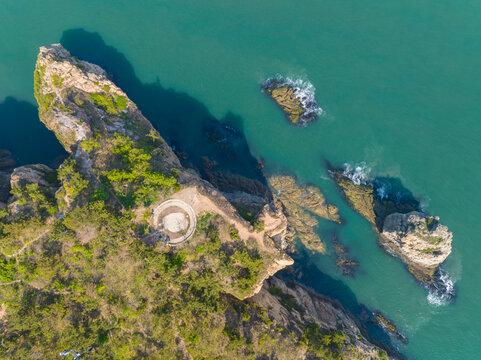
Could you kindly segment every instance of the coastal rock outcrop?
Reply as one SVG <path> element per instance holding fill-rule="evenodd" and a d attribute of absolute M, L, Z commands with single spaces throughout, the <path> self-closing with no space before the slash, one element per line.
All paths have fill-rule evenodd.
<path fill-rule="evenodd" d="M 331 169 L 330 173 L 334 181 L 345 197 L 350 206 L 370 222 L 378 234 L 381 245 L 387 249 L 390 254 L 394 254 L 402 259 L 406 264 L 409 271 L 419 280 L 424 283 L 433 283 L 436 279 L 437 270 L 451 252 L 452 233 L 448 231 L 447 227 L 439 223 L 439 218 L 422 213 L 418 202 L 410 196 L 403 195 L 401 190 L 393 191 L 387 179 L 381 180 L 371 180 L 355 178 L 345 170 Z"/>
<path fill-rule="evenodd" d="M 405 214 L 397 213 L 391 214 L 386 217 L 381 235 L 388 240 L 392 248 L 395 248 L 397 253 L 408 263 L 409 269 L 418 278 L 429 281 L 439 265 L 448 257 L 451 252 L 451 244 L 453 236 L 446 226 L 439 223 L 439 217 L 429 216 L 423 213 L 414 211 Z M 428 275 L 427 279 L 424 275 Z"/>
<path fill-rule="evenodd" d="M 267 79 L 262 85 L 262 91 L 271 97 L 286 115 L 292 124 L 297 125 L 304 126 L 316 119 L 316 117 L 322 113 L 322 109 L 318 105 L 314 95 L 314 89 L 311 83 L 306 83 L 301 80 L 294 81 L 290 79 L 274 78 L 276 79 Z"/>
<path fill-rule="evenodd" d="M 292 238 L 298 237 L 308 250 L 325 253 L 325 245 L 313 228 L 318 225 L 318 221 L 315 216 L 317 216 L 337 223 L 341 222 L 337 207 L 327 203 L 325 198 L 318 188 L 311 185 L 297 185 L 295 177 L 280 175 L 270 176 L 267 180 L 270 186 L 274 189 L 273 194 L 277 203 L 279 208 L 281 208 L 286 212 Z"/>

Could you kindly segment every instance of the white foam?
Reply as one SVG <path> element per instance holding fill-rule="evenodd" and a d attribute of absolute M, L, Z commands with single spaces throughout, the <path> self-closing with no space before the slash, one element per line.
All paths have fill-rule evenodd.
<path fill-rule="evenodd" d="M 430 288 L 428 294 L 427 299 L 430 304 L 437 306 L 441 306 L 446 305 L 453 299 L 455 295 L 454 282 L 449 275 L 443 268 L 439 268 L 439 278 L 434 286 Z"/>
<path fill-rule="evenodd" d="M 348 178 L 356 185 L 366 184 L 369 182 L 369 178 L 368 174 L 370 173 L 371 169 L 367 166 L 365 162 L 361 162 L 353 167 L 349 163 L 345 163 L 344 166 L 345 168 L 342 175 Z"/>

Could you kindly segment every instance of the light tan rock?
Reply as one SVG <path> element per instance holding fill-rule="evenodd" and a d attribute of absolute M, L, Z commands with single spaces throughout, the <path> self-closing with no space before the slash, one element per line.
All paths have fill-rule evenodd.
<path fill-rule="evenodd" d="M 440 223 L 438 217 L 429 216 L 423 213 L 414 211 L 406 214 L 396 213 L 387 216 L 384 221 L 384 225 L 382 235 L 393 249 L 398 254 L 412 267 L 422 273 L 425 273 L 428 277 L 432 275 L 436 269 L 448 256 L 451 252 L 452 248 L 451 246 L 453 235 L 446 226 Z"/>

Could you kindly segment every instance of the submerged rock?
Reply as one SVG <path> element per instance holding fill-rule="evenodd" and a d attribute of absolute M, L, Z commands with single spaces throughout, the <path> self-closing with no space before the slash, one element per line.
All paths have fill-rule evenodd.
<path fill-rule="evenodd" d="M 4 149 L 0 149 L 0 170 L 11 168 L 15 166 L 16 162 L 11 156 L 12 155 L 10 151 Z"/>
<path fill-rule="evenodd" d="M 336 265 L 338 269 L 343 275 L 348 276 L 354 277 L 355 272 L 359 266 L 359 262 L 353 259 L 348 250 L 339 240 L 336 234 L 333 239 L 333 246 L 335 251 L 336 257 Z"/>
<path fill-rule="evenodd" d="M 377 312 L 372 313 L 376 319 L 376 324 L 388 333 L 389 333 L 405 344 L 408 344 L 409 342 L 408 338 L 405 335 L 398 331 L 397 327 L 394 322 L 386 318 L 382 313 L 377 311 Z"/>
<path fill-rule="evenodd" d="M 287 215 L 288 222 L 293 234 L 293 237 L 297 236 L 307 249 L 324 253 L 325 251 L 325 244 L 319 237 L 313 228 L 319 224 L 315 215 L 337 223 L 341 222 L 337 207 L 327 203 L 324 196 L 319 189 L 313 186 L 298 185 L 294 177 L 277 175 L 267 178 L 269 184 L 274 190 L 273 194 L 277 201 L 280 202 Z"/>
<path fill-rule="evenodd" d="M 267 79 L 262 85 L 262 90 L 272 98 L 287 116 L 289 120 L 292 124 L 304 126 L 316 119 L 316 117 L 322 113 L 322 109 L 318 105 L 314 95 L 314 87 L 309 83 L 304 82 L 301 80 L 294 81 L 288 78 L 287 79 L 278 78 L 274 79 Z"/>
<path fill-rule="evenodd" d="M 452 233 L 448 231 L 446 226 L 439 224 L 439 218 L 430 216 L 422 212 L 417 201 L 410 196 L 401 194 L 399 189 L 393 192 L 386 179 L 376 179 L 372 181 L 365 179 L 354 178 L 341 169 L 331 169 L 330 173 L 336 184 L 343 194 L 349 205 L 371 223 L 378 234 L 381 245 L 387 249 L 389 253 L 400 257 L 406 264 L 409 271 L 419 280 L 424 283 L 433 283 L 436 279 L 435 273 L 438 268 L 451 252 Z"/>

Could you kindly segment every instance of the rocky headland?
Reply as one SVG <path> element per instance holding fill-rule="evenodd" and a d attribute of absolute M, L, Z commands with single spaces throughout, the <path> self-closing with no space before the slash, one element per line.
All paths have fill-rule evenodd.
<path fill-rule="evenodd" d="M 411 273 L 420 281 L 427 284 L 434 283 L 439 277 L 439 267 L 449 255 L 451 251 L 452 234 L 445 225 L 440 224 L 438 217 L 431 216 L 422 212 L 418 202 L 410 196 L 399 195 L 403 192 L 398 190 L 390 194 L 390 182 L 386 179 L 362 180 L 355 178 L 343 169 L 331 169 L 330 172 L 334 181 L 351 207 L 369 221 L 378 234 L 381 245 L 390 253 L 402 259 Z"/>
<path fill-rule="evenodd" d="M 314 95 L 314 89 L 312 85 L 301 80 L 294 81 L 288 78 L 284 79 L 279 77 L 267 79 L 261 86 L 262 91 L 271 97 L 282 110 L 293 125 L 305 126 L 314 120 L 322 113 L 322 109 L 318 105 Z"/>
<path fill-rule="evenodd" d="M 291 213 L 306 211 L 339 222 L 337 208 L 327 205 L 320 192 L 308 187 L 298 187 L 291 179 L 270 181 L 280 190 L 278 202 L 263 193 L 265 189 L 257 183 L 211 173 L 211 184 L 193 170 L 184 168 L 170 147 L 136 106 L 99 66 L 75 58 L 59 44 L 40 48 L 34 75 L 34 89 L 41 121 L 52 131 L 70 155 L 56 170 L 41 164 L 22 166 L 6 176 L 11 193 L 0 208 L 0 321 L 1 351 L 7 358 L 26 359 L 55 358 L 66 351 L 86 359 L 183 359 L 227 358 L 326 359 L 388 359 L 386 352 L 368 341 L 350 315 L 340 306 L 297 283 L 289 284 L 271 276 L 294 262 L 284 251 Z M 174 199 L 185 203 L 196 213 L 196 231 L 189 240 L 174 247 L 151 239 L 157 224 L 152 217 L 157 206 L 165 201 Z M 257 211 L 252 222 L 241 216 L 237 207 L 252 201 Z M 296 232 L 315 223 L 309 218 L 301 216 Z"/>

